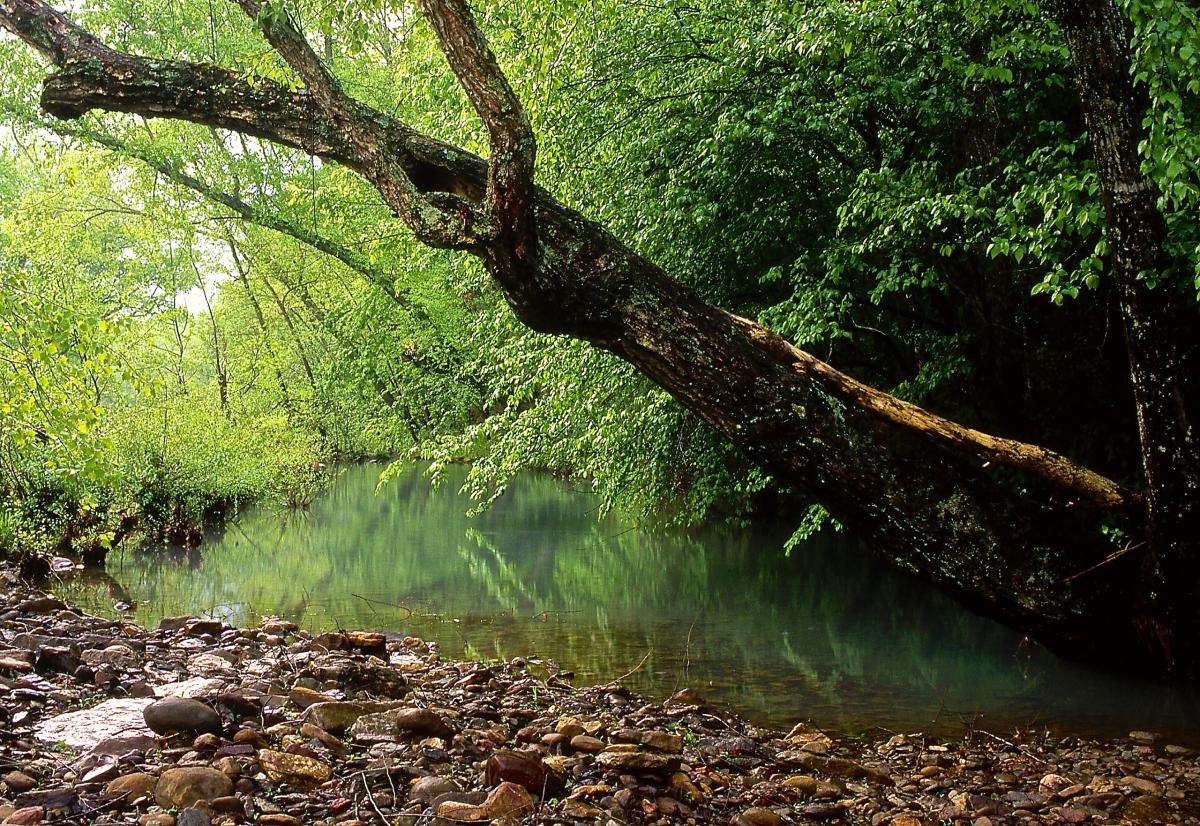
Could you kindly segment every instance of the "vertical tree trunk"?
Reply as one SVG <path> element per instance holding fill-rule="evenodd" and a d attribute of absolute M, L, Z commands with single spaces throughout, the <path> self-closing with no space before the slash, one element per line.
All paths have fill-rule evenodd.
<path fill-rule="evenodd" d="M 1166 246 L 1167 229 L 1155 183 L 1143 172 L 1139 144 L 1146 134 L 1142 125 L 1151 105 L 1146 87 L 1133 81 L 1131 25 L 1114 0 L 1054 0 L 1054 11 L 1067 43 L 1099 179 L 1106 216 L 1111 272 L 1120 298 L 1131 377 L 1137 409 L 1143 465 L 1147 484 L 1148 548 L 1144 556 L 1145 598 L 1140 623 L 1148 645 L 1158 647 L 1169 670 L 1195 658 L 1200 650 L 1200 452 L 1195 428 L 1200 414 L 1200 364 L 1196 359 L 1199 316 L 1194 298 L 1181 294 Z M 1159 282 L 1152 287 L 1146 276 Z"/>

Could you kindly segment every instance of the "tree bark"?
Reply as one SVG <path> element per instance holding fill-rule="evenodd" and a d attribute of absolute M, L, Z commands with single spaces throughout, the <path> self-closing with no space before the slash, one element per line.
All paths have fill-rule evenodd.
<path fill-rule="evenodd" d="M 1110 255 L 1109 267 L 1120 298 L 1126 346 L 1138 418 L 1142 460 L 1147 487 L 1148 550 L 1143 556 L 1144 593 L 1140 596 L 1138 621 L 1148 647 L 1159 649 L 1155 656 L 1167 671 L 1193 668 L 1200 655 L 1200 445 L 1195 428 L 1200 418 L 1200 391 L 1197 326 L 1200 318 L 1194 297 L 1181 294 L 1166 246 L 1167 228 L 1155 183 L 1143 171 L 1139 143 L 1146 137 L 1142 122 L 1151 109 L 1148 90 L 1134 81 L 1130 24 L 1113 0 L 1055 0 L 1052 7 L 1068 46 L 1103 198 Z"/>
<path fill-rule="evenodd" d="M 628 361 L 782 480 L 806 490 L 889 561 L 941 585 L 971 604 L 1072 655 L 1109 659 L 1114 647 L 1129 654 L 1131 666 L 1167 671 L 1161 646 L 1146 642 L 1137 598 L 1142 584 L 1138 552 L 1114 554 L 1095 528 L 1101 515 L 1118 512 L 1135 534 L 1141 530 L 1139 496 L 1042 448 L 978 433 L 861 384 L 762 328 L 705 303 L 695 292 L 532 183 L 536 147 L 526 119 L 463 0 L 421 0 L 447 58 L 488 130 L 492 157 L 488 160 L 428 137 L 348 97 L 287 16 L 257 0 L 236 0 L 306 84 L 301 93 L 262 80 L 251 86 L 219 67 L 149 60 L 113 51 L 38 0 L 0 0 L 0 22 L 59 67 L 43 85 L 42 106 L 57 117 L 75 118 L 94 108 L 180 119 L 255 135 L 343 164 L 368 178 L 415 236 L 431 246 L 463 250 L 480 257 L 518 319 L 536 331 L 580 337 Z"/>

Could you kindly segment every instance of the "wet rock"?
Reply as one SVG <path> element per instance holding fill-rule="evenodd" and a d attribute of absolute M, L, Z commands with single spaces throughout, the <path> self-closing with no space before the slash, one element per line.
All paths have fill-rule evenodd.
<path fill-rule="evenodd" d="M 61 600 L 51 596 L 41 596 L 29 599 L 18 604 L 17 609 L 24 614 L 45 614 L 66 608 L 66 605 Z"/>
<path fill-rule="evenodd" d="M 533 797 L 523 786 L 513 783 L 503 782 L 493 790 L 482 804 L 474 805 L 466 803 L 446 802 L 437 807 L 436 813 L 442 817 L 455 821 L 478 822 L 488 821 L 509 817 L 518 818 L 532 810 L 536 802 Z"/>
<path fill-rule="evenodd" d="M 305 788 L 317 785 L 328 780 L 331 774 L 331 767 L 322 761 L 306 755 L 262 749 L 258 754 L 258 762 L 272 781 Z"/>
<path fill-rule="evenodd" d="M 567 741 L 576 736 L 585 734 L 586 732 L 582 724 L 576 718 L 570 717 L 561 718 L 556 724 L 555 729 L 555 733 L 564 736 Z"/>
<path fill-rule="evenodd" d="M 233 784 L 226 774 L 208 767 L 177 767 L 165 770 L 156 784 L 155 797 L 157 804 L 164 808 L 184 808 L 203 800 L 209 800 L 230 795 L 233 790 Z"/>
<path fill-rule="evenodd" d="M 145 772 L 134 772 L 117 778 L 109 782 L 102 793 L 102 797 L 107 800 L 124 799 L 131 803 L 143 798 L 149 798 L 153 796 L 159 779 Z"/>
<path fill-rule="evenodd" d="M 693 689 L 689 688 L 685 688 L 672 695 L 666 703 L 670 705 L 693 705 L 702 706 L 705 702 L 699 693 Z"/>
<path fill-rule="evenodd" d="M 660 731 L 648 731 L 641 734 L 640 741 L 646 747 L 670 754 L 682 754 L 684 743 L 682 736 Z"/>
<path fill-rule="evenodd" d="M 160 734 L 185 733 L 193 734 L 203 732 L 218 734 L 222 729 L 220 717 L 212 708 L 198 700 L 172 696 L 155 701 L 146 707 L 143 712 L 144 721 L 151 730 Z"/>
<path fill-rule="evenodd" d="M 798 775 L 787 778 L 783 782 L 784 785 L 795 790 L 800 794 L 804 796 L 811 796 L 816 793 L 819 782 L 815 777 L 808 775 Z"/>
<path fill-rule="evenodd" d="M 569 799 L 562 804 L 559 811 L 562 817 L 578 821 L 589 821 L 596 820 L 604 814 L 603 810 L 584 801 L 577 799 Z"/>
<path fill-rule="evenodd" d="M 321 634 L 314 638 L 313 643 L 330 650 L 349 651 L 356 651 L 387 660 L 386 639 L 385 634 L 374 632 L 350 631 L 340 631 Z"/>
<path fill-rule="evenodd" d="M 0 673 L 6 672 L 18 674 L 31 672 L 34 668 L 31 655 L 25 656 L 17 656 L 17 652 L 7 652 L 0 655 Z M 19 652 L 23 655 L 25 655 L 29 652 Z"/>

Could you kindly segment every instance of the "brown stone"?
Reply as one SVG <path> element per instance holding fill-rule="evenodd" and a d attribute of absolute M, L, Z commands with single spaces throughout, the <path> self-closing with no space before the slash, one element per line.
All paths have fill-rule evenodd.
<path fill-rule="evenodd" d="M 118 777 L 107 784 L 102 794 L 102 798 L 108 800 L 123 798 L 131 803 L 142 798 L 149 798 L 153 796 L 159 779 L 145 772 L 135 772 Z"/>
<path fill-rule="evenodd" d="M 564 786 L 563 777 L 553 770 L 537 754 L 507 750 L 501 750 L 492 754 L 487 761 L 485 768 L 486 783 L 493 786 L 503 781 L 517 784 L 538 795 L 558 793 Z"/>
<path fill-rule="evenodd" d="M 396 702 L 357 702 L 339 701 L 315 703 L 306 709 L 303 719 L 331 733 L 340 733 L 350 728 L 361 718 L 368 715 L 373 716 L 396 708 L 403 704 Z"/>
<path fill-rule="evenodd" d="M 604 742 L 597 738 L 585 734 L 581 734 L 571 738 L 570 743 L 571 748 L 577 751 L 588 753 L 597 753 L 603 750 L 605 746 Z"/>
<path fill-rule="evenodd" d="M 155 786 L 155 799 L 158 805 L 164 808 L 185 808 L 203 800 L 209 800 L 230 795 L 233 790 L 232 782 L 227 775 L 215 769 L 207 767 L 179 767 L 165 770 Z"/>
<path fill-rule="evenodd" d="M 263 749 L 258 754 L 258 762 L 272 781 L 302 787 L 310 787 L 324 782 L 329 779 L 331 772 L 330 766 L 322 761 L 309 756 Z"/>
<path fill-rule="evenodd" d="M 42 807 L 38 806 L 32 806 L 16 810 L 3 821 L 4 824 L 12 826 L 31 826 L 42 822 L 44 815 L 44 811 Z"/>
<path fill-rule="evenodd" d="M 534 798 L 523 786 L 508 782 L 503 782 L 493 790 L 482 804 L 476 805 L 454 802 L 444 802 L 437 807 L 437 814 L 450 820 L 472 822 L 488 821 L 509 817 L 519 818 L 534 808 L 535 802 Z"/>
<path fill-rule="evenodd" d="M 674 772 L 680 767 L 680 759 L 676 756 L 653 752 L 636 750 L 632 751 L 611 746 L 597 756 L 597 763 L 604 768 L 635 773 L 649 772 L 658 773 Z"/>

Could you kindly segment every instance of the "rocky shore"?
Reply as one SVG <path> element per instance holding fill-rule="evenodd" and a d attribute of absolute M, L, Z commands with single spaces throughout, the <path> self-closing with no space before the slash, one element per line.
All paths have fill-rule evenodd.
<path fill-rule="evenodd" d="M 977 732 L 953 743 L 907 732 L 860 739 L 834 738 L 803 724 L 786 733 L 755 728 L 685 690 L 664 704 L 651 703 L 616 684 L 576 689 L 565 674 L 549 674 L 522 659 L 496 663 L 442 662 L 435 644 L 402 635 L 362 632 L 311 635 L 284 621 L 266 620 L 257 628 L 235 629 L 211 619 L 176 617 L 149 631 L 127 623 L 82 615 L 51 596 L 0 575 L 0 823 L 139 824 L 143 826 L 397 824 L 439 826 L 460 823 L 734 824 L 756 826 L 796 823 L 930 824 L 1079 823 L 1200 824 L 1200 761 L 1193 750 L 1134 731 L 1127 740 L 1104 742 Z"/>

